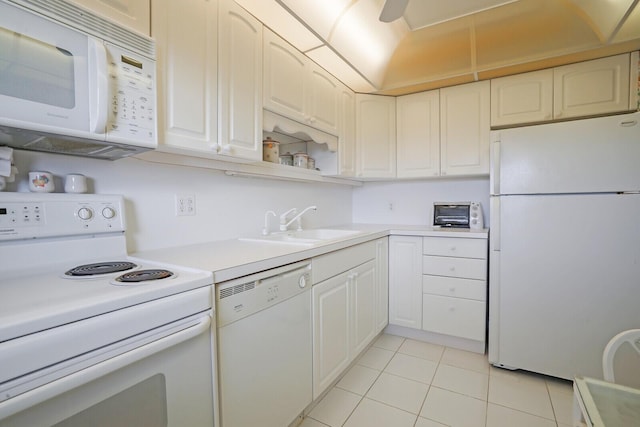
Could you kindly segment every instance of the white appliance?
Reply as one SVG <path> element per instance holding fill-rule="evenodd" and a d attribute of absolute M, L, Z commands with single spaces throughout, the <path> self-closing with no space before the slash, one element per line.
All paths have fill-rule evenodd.
<path fill-rule="evenodd" d="M 498 366 L 523 369 L 572 380 L 576 375 L 602 378 L 602 353 L 609 339 L 625 329 L 640 328 L 640 113 L 621 115 L 503 130 L 492 132 L 490 271 L 489 361 Z"/>
<path fill-rule="evenodd" d="M 0 371 L 0 426 L 211 426 L 214 422 L 215 386 L 213 380 L 214 328 L 212 324 L 212 273 L 127 257 L 125 238 L 125 207 L 122 197 L 84 194 L 0 193 Z"/>
<path fill-rule="evenodd" d="M 155 44 L 152 39 L 109 21 L 73 3 L 62 0 L 0 0 L 0 112 L 0 144 L 30 150 L 68 154 L 114 160 L 157 147 L 156 114 Z"/>
<path fill-rule="evenodd" d="M 465 228 L 473 230 L 482 230 L 484 227 L 484 222 L 481 202 L 434 202 L 432 217 L 432 226 L 440 228 Z"/>
<path fill-rule="evenodd" d="M 312 401 L 311 265 L 309 260 L 296 263 L 226 282 L 216 285 L 216 293 L 218 321 L 218 352 L 220 399 L 220 418 L 222 427 L 241 427 L 250 426 L 273 427 L 285 427 L 291 424 Z"/>

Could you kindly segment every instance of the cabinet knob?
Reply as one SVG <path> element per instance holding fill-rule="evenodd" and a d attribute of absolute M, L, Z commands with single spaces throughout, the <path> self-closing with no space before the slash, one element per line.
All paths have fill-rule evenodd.
<path fill-rule="evenodd" d="M 449 271 L 454 272 L 455 270 L 455 266 L 451 266 L 449 269 Z"/>
<path fill-rule="evenodd" d="M 455 252 L 457 250 L 455 246 L 451 246 L 450 249 L 451 252 Z"/>
<path fill-rule="evenodd" d="M 450 289 L 449 289 L 451 293 L 455 293 L 455 287 L 450 287 Z"/>
<path fill-rule="evenodd" d="M 453 312 L 455 311 L 455 307 L 451 306 L 449 308 L 449 312 Z"/>

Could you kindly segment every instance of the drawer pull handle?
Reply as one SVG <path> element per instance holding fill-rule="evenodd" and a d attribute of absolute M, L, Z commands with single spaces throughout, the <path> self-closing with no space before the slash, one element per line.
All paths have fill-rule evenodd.
<path fill-rule="evenodd" d="M 455 293 L 455 287 L 451 287 L 450 290 L 451 293 Z"/>
<path fill-rule="evenodd" d="M 455 267 L 453 266 L 452 266 L 448 269 L 452 272 L 456 271 L 455 270 Z"/>
<path fill-rule="evenodd" d="M 451 246 L 450 249 L 450 251 L 454 252 L 456 251 L 456 247 L 455 246 Z"/>
<path fill-rule="evenodd" d="M 449 311 L 452 312 L 456 311 L 455 310 L 455 307 L 451 306 L 450 308 L 449 306 Z"/>

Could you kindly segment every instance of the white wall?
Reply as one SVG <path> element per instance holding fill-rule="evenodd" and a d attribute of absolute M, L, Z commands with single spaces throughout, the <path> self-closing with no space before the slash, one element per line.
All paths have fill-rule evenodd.
<path fill-rule="evenodd" d="M 369 182 L 353 190 L 353 222 L 362 223 L 397 224 L 416 225 L 430 225 L 433 202 L 464 201 L 481 201 L 486 228 L 489 224 L 489 177 L 473 179 L 443 179 L 423 181 Z"/>
<path fill-rule="evenodd" d="M 56 177 L 56 192 L 62 192 L 64 175 L 71 173 L 81 173 L 90 178 L 90 192 L 105 194 L 121 194 L 125 196 L 127 215 L 127 242 L 129 252 L 218 240 L 232 239 L 242 235 L 258 234 L 262 230 L 265 211 L 272 210 L 279 214 L 293 207 L 301 209 L 310 205 L 318 205 L 318 210 L 307 213 L 303 218 L 303 227 L 315 227 L 337 225 L 352 222 L 351 201 L 352 187 L 333 184 L 315 183 L 302 183 L 226 176 L 221 171 L 157 164 L 131 158 L 124 159 L 113 162 L 60 155 L 14 151 L 14 157 L 20 172 L 17 182 L 9 185 L 6 191 L 27 191 L 27 173 L 31 170 L 44 170 L 52 172 Z M 176 217 L 175 212 L 175 194 L 194 194 L 196 199 L 196 215 Z M 277 225 L 272 216 L 270 220 L 274 230 Z"/>

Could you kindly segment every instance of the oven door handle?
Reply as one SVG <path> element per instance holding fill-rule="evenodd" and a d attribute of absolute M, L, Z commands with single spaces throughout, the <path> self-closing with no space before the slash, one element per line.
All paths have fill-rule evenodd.
<path fill-rule="evenodd" d="M 91 381 L 116 371 L 126 366 L 177 345 L 210 330 L 212 319 L 212 315 L 208 314 L 199 318 L 197 323 L 179 331 L 103 361 L 16 396 L 0 404 L 0 420 L 68 391 L 81 386 Z"/>

